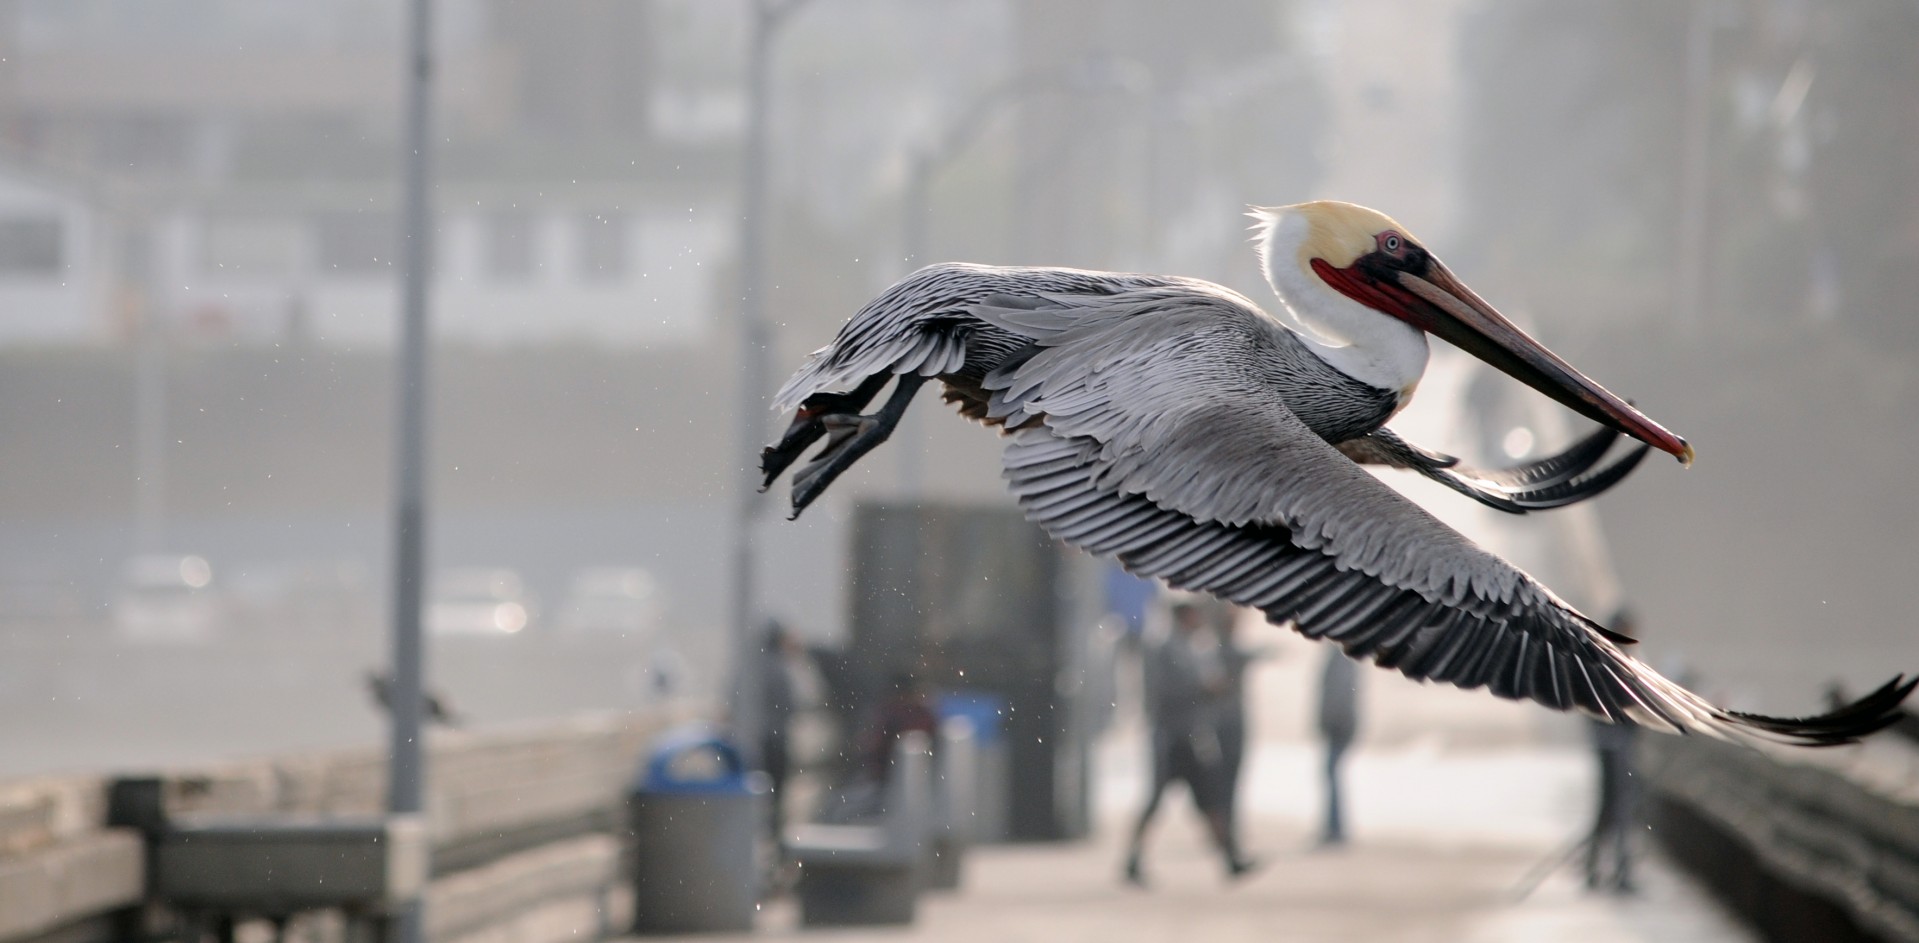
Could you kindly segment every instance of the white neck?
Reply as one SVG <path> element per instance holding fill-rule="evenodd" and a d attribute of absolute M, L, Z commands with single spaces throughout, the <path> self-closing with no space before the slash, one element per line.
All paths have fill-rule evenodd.
<path fill-rule="evenodd" d="M 1257 242 L 1261 265 L 1268 282 L 1282 303 L 1280 319 L 1302 337 L 1308 349 L 1338 371 L 1376 388 L 1399 392 L 1408 399 L 1425 370 L 1430 352 L 1425 333 L 1391 316 L 1358 303 L 1332 289 L 1312 271 L 1297 249 L 1307 238 L 1308 221 L 1301 214 L 1291 213 L 1278 216 L 1255 214 L 1264 225 Z"/>

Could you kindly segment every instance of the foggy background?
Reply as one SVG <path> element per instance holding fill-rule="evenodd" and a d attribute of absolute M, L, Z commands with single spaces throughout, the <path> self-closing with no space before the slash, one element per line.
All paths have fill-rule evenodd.
<path fill-rule="evenodd" d="M 1330 196 L 1393 214 L 1470 284 L 1572 362 L 1695 444 L 1696 468 L 1653 459 L 1596 506 L 1652 663 L 1684 667 L 1736 706 L 1804 713 L 1834 679 L 1857 688 L 1919 665 L 1913 570 L 1919 315 L 1919 8 L 1901 0 L 1653 0 L 1577 6 L 1543 0 L 1212 0 L 1175 5 L 1136 0 L 811 0 L 785 23 L 773 48 L 768 316 L 776 323 L 773 384 L 879 289 L 924 262 L 947 260 L 1139 269 L 1211 278 L 1263 300 L 1243 207 Z M 402 9 L 376 0 L 0 0 L 0 775 L 373 741 L 381 728 L 363 674 L 384 664 L 391 505 Z M 736 287 L 749 4 L 716 0 L 440 0 L 429 568 L 512 570 L 525 629 L 435 636 L 428 680 L 477 723 L 652 703 L 662 675 L 710 691 L 726 651 L 727 528 L 746 456 L 737 454 Z M 765 608 L 817 640 L 844 632 L 847 525 L 853 500 L 904 495 L 1003 502 L 992 435 L 938 413 L 927 400 L 894 442 L 866 460 L 797 524 L 770 512 L 759 530 Z M 579 626 L 586 570 L 645 571 L 631 630 Z M 1498 413 L 1452 442 L 1419 440 L 1501 464 L 1512 438 Z M 206 565 L 185 610 L 138 572 Z M 1472 381 L 1489 403 L 1520 395 L 1502 378 Z"/>

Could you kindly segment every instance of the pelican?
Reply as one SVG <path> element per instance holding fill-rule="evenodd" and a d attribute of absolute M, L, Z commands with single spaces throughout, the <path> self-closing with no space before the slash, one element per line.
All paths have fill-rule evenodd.
<path fill-rule="evenodd" d="M 936 377 L 964 416 L 1003 429 L 1002 477 L 1027 516 L 1054 537 L 1166 583 L 1258 609 L 1272 622 L 1339 645 L 1350 656 L 1408 676 L 1669 732 L 1819 745 L 1849 742 L 1887 725 L 1918 681 L 1900 676 L 1855 702 L 1818 717 L 1780 718 L 1724 710 L 1663 677 L 1625 652 L 1631 641 L 1584 616 L 1521 570 L 1483 550 L 1365 471 L 1361 464 L 1384 464 L 1420 472 L 1501 510 L 1521 512 L 1588 498 L 1618 482 L 1651 447 L 1691 464 L 1691 445 L 1581 373 L 1499 314 L 1389 216 L 1355 204 L 1323 201 L 1252 210 L 1260 268 L 1281 303 L 1275 316 L 1230 289 L 1200 279 L 1051 268 L 940 264 L 913 273 L 862 309 L 782 387 L 774 407 L 797 412 L 785 435 L 761 454 L 767 486 L 823 436 L 823 450 L 793 477 L 795 517 L 857 459 L 885 440 L 925 381 Z M 1603 426 L 1601 431 L 1558 455 L 1507 471 L 1480 471 L 1406 442 L 1384 427 L 1412 398 L 1429 358 L 1428 335 L 1440 337 Z M 1624 460 L 1599 464 L 1617 433 L 1643 443 Z M 894 390 L 874 414 L 860 413 L 890 381 Z"/>

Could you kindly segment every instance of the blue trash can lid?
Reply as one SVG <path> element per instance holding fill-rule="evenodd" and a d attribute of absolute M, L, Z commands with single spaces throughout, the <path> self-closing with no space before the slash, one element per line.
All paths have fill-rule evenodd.
<path fill-rule="evenodd" d="M 755 791 L 750 773 L 739 750 L 715 729 L 705 725 L 688 725 L 670 731 L 655 741 L 644 762 L 634 787 L 635 793 L 704 794 L 749 794 Z"/>
<path fill-rule="evenodd" d="M 972 690 L 947 692 L 939 695 L 936 702 L 936 712 L 942 719 L 950 717 L 965 717 L 973 723 L 975 740 L 982 745 L 996 743 L 1002 738 L 1007 698 L 983 691 Z"/>

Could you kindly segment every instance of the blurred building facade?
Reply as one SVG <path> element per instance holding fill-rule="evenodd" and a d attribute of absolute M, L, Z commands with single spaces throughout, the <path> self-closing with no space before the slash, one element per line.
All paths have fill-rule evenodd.
<path fill-rule="evenodd" d="M 162 12 L 135 1 L 0 3 L 0 177 L 48 181 L 36 206 L 10 199 L 0 229 L 0 273 L 0 343 L 39 337 L 98 342 L 126 334 L 138 312 L 166 321 L 175 332 L 252 340 L 308 337 L 345 345 L 382 345 L 395 336 L 394 252 L 399 89 L 399 19 L 389 4 L 342 0 L 313 3 L 199 0 Z M 732 151 L 739 133 L 737 92 L 708 82 L 656 81 L 655 5 L 591 0 L 538 4 L 500 0 L 441 3 L 436 125 L 439 223 L 435 249 L 438 325 L 447 337 L 494 343 L 579 338 L 628 343 L 690 343 L 714 329 L 712 270 L 729 245 Z M 55 307 L 37 301 L 56 282 L 73 298 Z"/>

